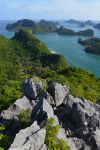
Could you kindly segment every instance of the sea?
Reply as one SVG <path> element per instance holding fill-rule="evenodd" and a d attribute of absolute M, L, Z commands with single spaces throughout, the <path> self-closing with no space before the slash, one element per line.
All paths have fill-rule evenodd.
<path fill-rule="evenodd" d="M 91 72 L 97 76 L 98 77 L 100 77 L 100 56 L 87 53 L 84 50 L 84 46 L 78 44 L 78 39 L 80 38 L 84 39 L 82 40 L 88 39 L 92 37 L 84 36 L 64 35 L 59 35 L 56 33 L 39 33 L 34 35 L 42 41 L 46 43 L 48 47 L 51 51 L 51 52 L 63 55 L 71 65 L 76 67 L 83 68 Z M 62 25 L 70 29 L 73 29 L 74 31 L 78 31 L 92 28 L 93 29 L 95 34 L 94 36 L 100 38 L 100 30 L 94 28 L 90 26 L 80 27 L 76 24 L 71 24 L 67 23 L 64 21 L 59 21 L 59 26 Z M 14 32 L 10 32 L 6 30 L 6 25 L 9 23 L 13 23 L 17 21 L 12 21 L 8 20 L 6 21 L 0 21 L 0 35 L 3 35 L 7 37 L 8 38 L 10 38 L 14 36 Z"/>

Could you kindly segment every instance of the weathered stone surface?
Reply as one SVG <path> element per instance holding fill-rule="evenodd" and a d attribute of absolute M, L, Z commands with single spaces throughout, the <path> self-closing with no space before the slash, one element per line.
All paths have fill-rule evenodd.
<path fill-rule="evenodd" d="M 26 89 L 24 89 L 25 94 L 28 97 L 24 96 L 23 98 L 19 99 L 12 105 L 6 110 L 2 111 L 0 115 L 0 122 L 9 127 L 9 132 L 14 131 L 14 136 L 17 132 L 18 133 L 15 137 L 13 144 L 11 146 L 10 150 L 48 150 L 47 145 L 44 144 L 45 137 L 46 133 L 44 126 L 47 120 L 51 117 L 55 119 L 55 123 L 54 125 L 60 124 L 62 128 L 60 130 L 57 138 L 61 138 L 67 142 L 70 147 L 71 150 L 100 150 L 100 105 L 96 104 L 95 106 L 93 103 L 83 99 L 69 95 L 69 89 L 56 82 L 53 82 L 49 84 L 48 93 L 44 88 L 43 90 L 42 85 L 43 84 L 39 83 L 38 84 L 34 83 L 32 79 L 28 79 L 25 83 Z M 27 109 L 31 109 L 32 111 L 32 125 L 21 131 L 19 119 L 19 114 Z M 40 92 L 38 95 L 36 93 Z"/>
<path fill-rule="evenodd" d="M 44 98 L 40 100 L 37 104 L 35 108 L 33 109 L 32 116 L 33 121 L 37 120 L 39 124 L 42 123 L 42 122 L 47 120 L 47 118 L 49 118 L 55 115 L 54 114 L 54 113 L 51 105 L 44 99 Z"/>
<path fill-rule="evenodd" d="M 63 105 L 62 105 L 59 107 L 58 107 L 56 112 L 59 119 L 62 123 L 63 127 L 67 129 L 70 129 L 71 133 L 71 134 L 68 135 L 69 139 L 71 139 L 71 137 L 75 137 L 74 143 L 75 141 L 76 145 L 76 146 L 78 150 L 98 150 L 99 144 L 99 136 L 97 134 L 97 130 L 100 135 L 100 120 L 99 105 L 96 106 L 92 103 L 84 99 L 76 98 L 70 95 L 69 96 L 68 95 L 64 101 L 63 100 Z"/>
<path fill-rule="evenodd" d="M 48 90 L 50 94 L 53 98 L 56 106 L 58 106 L 62 104 L 69 92 L 69 88 L 65 87 L 67 86 L 62 86 L 62 85 L 56 82 L 53 82 L 49 84 L 49 86 Z"/>
<path fill-rule="evenodd" d="M 16 150 L 14 149 L 19 150 L 41 150 L 42 147 L 42 150 L 45 150 L 46 146 L 44 144 L 46 134 L 46 130 L 44 129 L 40 129 L 40 128 L 37 124 L 37 122 L 34 122 L 31 126 L 25 129 L 20 131 L 16 136 L 12 145 L 11 144 L 11 148 L 8 150 Z"/>
<path fill-rule="evenodd" d="M 37 89 L 37 90 L 42 89 L 43 89 L 43 86 L 41 81 L 39 82 L 38 82 L 35 84 Z"/>
<path fill-rule="evenodd" d="M 44 89 L 41 94 L 40 97 L 41 98 L 45 98 L 49 104 L 54 106 L 55 104 L 55 103 L 51 95 Z"/>
<path fill-rule="evenodd" d="M 0 116 L 2 119 L 2 123 L 4 121 L 8 121 L 8 125 L 12 120 L 16 119 L 14 120 L 18 120 L 18 115 L 23 111 L 27 110 L 28 109 L 32 109 L 32 107 L 29 100 L 24 96 L 25 97 L 20 98 L 22 99 L 15 100 L 17 101 L 8 108 L 8 109 L 1 112 Z"/>
<path fill-rule="evenodd" d="M 31 78 L 30 79 L 26 79 L 24 83 L 24 92 L 25 96 L 26 96 L 31 100 L 36 99 L 37 95 L 37 90 L 36 85 Z"/>
<path fill-rule="evenodd" d="M 0 120 L 1 124 L 2 124 L 8 127 L 9 129 L 10 134 L 13 134 L 19 131 L 21 127 L 21 122 L 20 124 L 19 117 L 20 113 L 24 111 L 30 109 L 31 111 L 33 107 L 33 103 L 32 106 L 30 102 L 25 96 L 20 99 L 16 100 L 16 102 L 10 106 L 7 110 L 2 111 L 0 115 L 1 121 Z"/>
<path fill-rule="evenodd" d="M 64 129 L 62 128 L 60 128 L 58 135 L 59 140 L 60 139 L 63 139 L 68 145 L 70 148 L 70 150 L 77 150 L 77 149 L 74 142 L 73 143 L 73 139 L 71 137 L 70 139 L 66 137 L 66 134 Z"/>

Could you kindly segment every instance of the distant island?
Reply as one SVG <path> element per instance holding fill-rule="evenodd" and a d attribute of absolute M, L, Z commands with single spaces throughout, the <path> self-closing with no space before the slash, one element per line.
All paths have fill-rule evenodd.
<path fill-rule="evenodd" d="M 77 24 L 81 27 L 82 25 L 82 27 L 86 25 L 93 26 L 94 24 L 91 20 L 83 21 L 81 21 L 73 19 L 70 19 L 66 21 L 66 23 Z"/>
<path fill-rule="evenodd" d="M 88 36 L 92 36 L 94 35 L 94 31 L 92 29 L 88 29 L 83 31 L 76 32 L 70 29 L 65 28 L 64 26 L 60 26 L 59 28 L 57 27 L 58 23 L 59 22 L 57 22 L 42 20 L 39 22 L 38 23 L 29 19 L 23 19 L 21 20 L 20 20 L 15 23 L 11 24 L 7 24 L 6 29 L 11 32 L 13 31 L 14 32 L 18 31 L 22 29 L 26 29 L 31 31 L 33 33 L 49 32 L 56 32 L 61 35 L 79 35 Z"/>
<path fill-rule="evenodd" d="M 80 31 L 76 32 L 70 29 L 68 29 L 63 26 L 61 26 L 57 31 L 58 34 L 63 35 L 76 35 L 89 36 L 94 36 L 94 31 L 91 29 L 87 29 L 83 31 Z"/>
<path fill-rule="evenodd" d="M 99 55 L 100 55 L 100 39 L 98 38 L 90 38 L 92 39 L 85 40 L 79 39 L 78 42 L 79 43 L 85 46 L 86 46 L 85 51 L 85 52 L 94 54 Z"/>
<path fill-rule="evenodd" d="M 94 28 L 99 29 L 100 29 L 100 23 L 99 23 L 95 25 Z"/>
<path fill-rule="evenodd" d="M 15 23 L 11 24 L 7 24 L 6 29 L 9 31 L 15 31 L 13 32 L 18 31 L 22 29 L 26 29 L 30 30 L 34 33 L 43 32 L 55 32 L 57 29 L 57 22 L 49 21 L 42 20 L 39 22 L 38 23 L 29 19 L 24 19 L 20 20 Z"/>

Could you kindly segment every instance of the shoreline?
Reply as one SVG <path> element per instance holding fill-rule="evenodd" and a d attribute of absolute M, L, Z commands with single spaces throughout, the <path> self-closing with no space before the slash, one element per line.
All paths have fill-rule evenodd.
<path fill-rule="evenodd" d="M 51 48 L 50 51 L 52 54 L 56 54 L 58 53 L 53 50 Z"/>

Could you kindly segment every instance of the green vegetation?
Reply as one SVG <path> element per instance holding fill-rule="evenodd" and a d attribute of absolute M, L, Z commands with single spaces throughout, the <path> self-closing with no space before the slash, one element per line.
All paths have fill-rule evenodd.
<path fill-rule="evenodd" d="M 28 109 L 27 110 L 22 112 L 19 116 L 19 120 L 21 123 L 23 127 L 25 127 L 31 123 L 31 111 L 32 110 Z"/>
<path fill-rule="evenodd" d="M 17 99 L 22 96 L 23 91 L 22 88 L 22 80 L 23 80 L 27 77 L 32 77 L 34 72 L 33 68 L 35 67 L 39 67 L 41 68 L 43 66 L 47 67 L 50 69 L 54 69 L 58 70 L 65 67 L 66 66 L 66 62 L 64 58 L 61 57 L 63 56 L 57 55 L 52 55 L 47 47 L 44 43 L 35 38 L 30 32 L 22 30 L 17 33 L 16 33 L 14 38 L 10 40 L 2 36 L 0 38 L 0 111 L 7 108 L 9 106 Z M 46 60 L 43 60 L 43 56 L 44 58 Z M 47 55 L 48 59 L 46 57 Z M 55 60 L 52 59 L 56 58 L 55 59 Z M 53 64 L 52 62 L 53 60 Z"/>
<path fill-rule="evenodd" d="M 6 27 L 7 30 L 12 31 L 18 31 L 22 29 L 26 29 L 30 30 L 34 33 L 45 32 L 55 32 L 57 29 L 56 23 L 52 21 L 48 21 L 42 20 L 38 23 L 28 19 L 24 19 L 17 21 L 17 22 L 12 24 L 8 24 Z"/>
<path fill-rule="evenodd" d="M 57 137 L 60 127 L 59 125 L 55 125 L 54 126 L 55 122 L 54 118 L 49 118 L 47 121 L 46 125 L 45 129 L 46 127 L 46 134 L 45 143 L 48 147 L 50 150 L 70 150 L 70 149 L 66 142 L 62 139 L 58 139 L 58 137 Z"/>
<path fill-rule="evenodd" d="M 80 31 L 76 32 L 70 29 L 68 29 L 63 26 L 62 26 L 58 29 L 57 33 L 61 35 L 76 35 L 89 36 L 93 36 L 94 35 L 94 31 L 91 29 L 83 30 L 85 31 Z"/>
<path fill-rule="evenodd" d="M 82 41 L 80 38 L 78 41 L 80 44 L 87 46 L 85 49 L 85 52 L 94 54 L 99 55 L 100 55 L 100 39 L 98 38 L 92 38 L 90 39 Z"/>
<path fill-rule="evenodd" d="M 8 149 L 10 145 L 12 140 L 11 137 L 3 133 L 5 131 L 5 127 L 2 125 L 0 125 L 0 150 L 8 150 Z"/>
<path fill-rule="evenodd" d="M 38 76 L 39 76 L 44 79 L 47 79 L 52 81 L 56 81 L 64 85 L 68 85 L 66 86 L 70 87 L 70 93 L 75 96 L 77 96 L 81 98 L 85 98 L 92 101 L 92 102 L 96 103 L 96 102 L 100 103 L 100 79 L 96 78 L 94 75 L 87 71 L 83 69 L 79 68 L 72 67 L 68 67 L 60 71 L 55 72 L 55 71 L 47 69 L 46 67 L 46 69 L 42 68 L 35 68 L 35 70 L 34 70 L 37 75 Z"/>
<path fill-rule="evenodd" d="M 70 92 L 75 96 L 82 97 L 91 100 L 91 101 L 100 103 L 100 79 L 97 78 L 92 74 L 82 69 L 76 68 L 69 66 L 64 57 L 60 55 L 55 54 L 51 54 L 49 50 L 45 44 L 33 36 L 29 31 L 21 30 L 20 31 L 16 33 L 14 37 L 12 39 L 8 39 L 2 36 L 0 36 L 0 111 L 4 110 L 2 109 L 7 109 L 16 99 L 20 98 L 23 94 L 23 86 L 22 81 L 26 78 L 32 77 L 32 78 L 36 79 L 37 76 L 44 84 L 44 86 L 47 86 L 45 80 L 46 79 L 59 82 L 68 85 L 70 88 Z"/>

